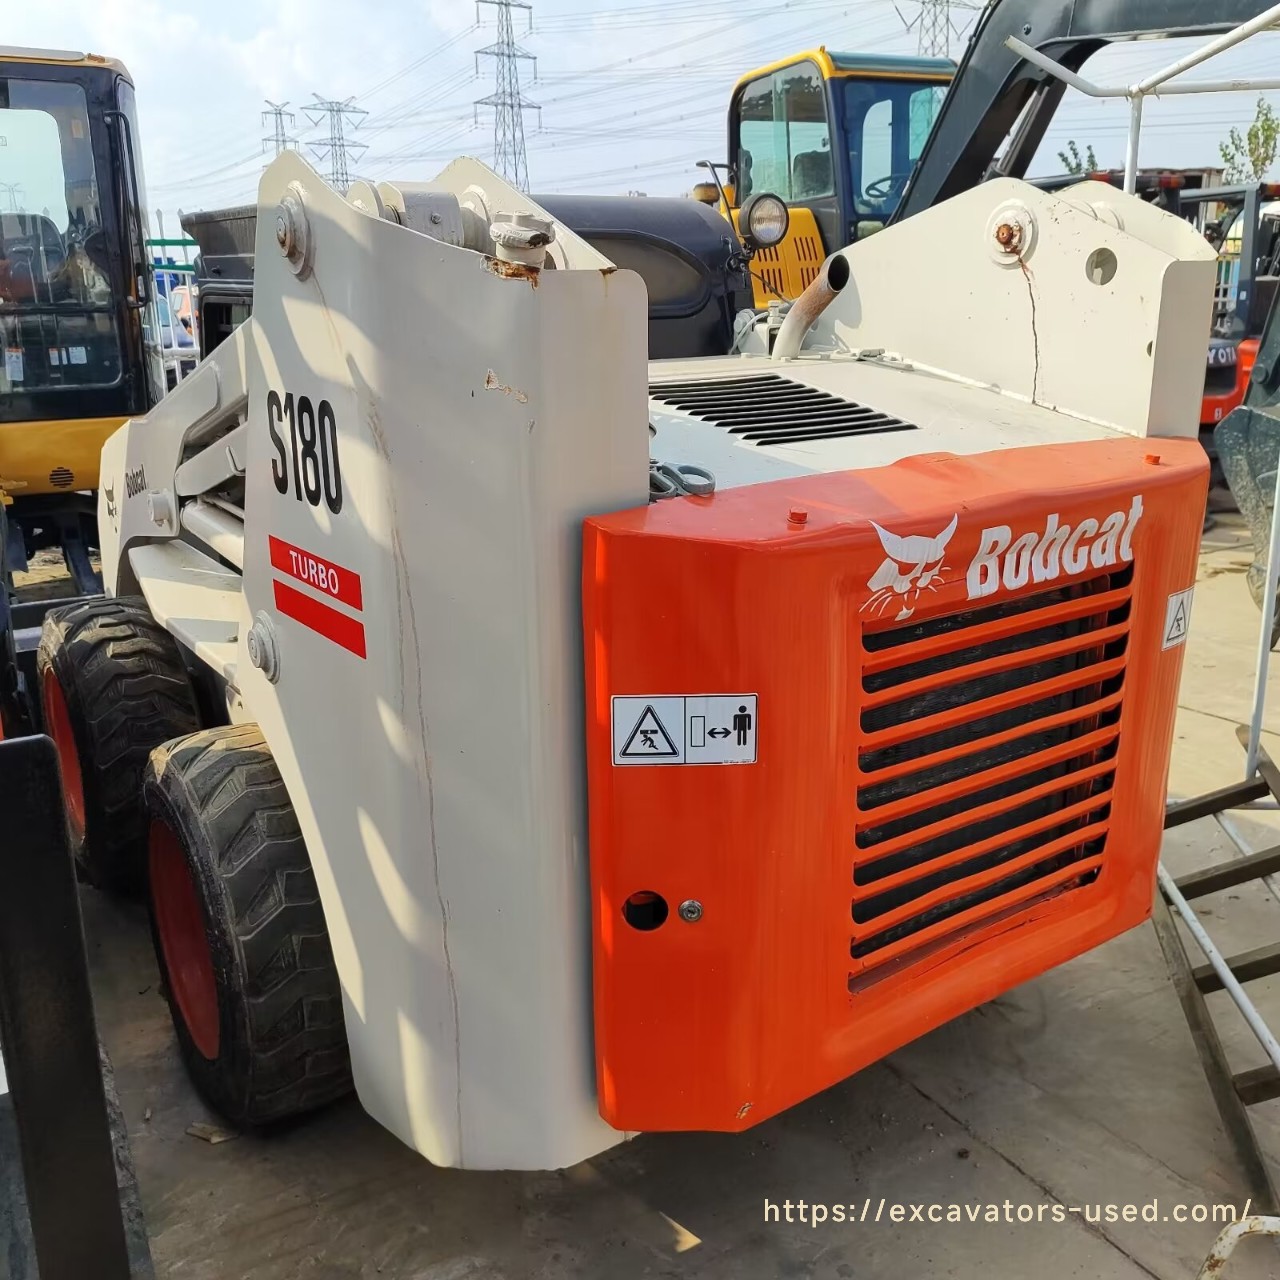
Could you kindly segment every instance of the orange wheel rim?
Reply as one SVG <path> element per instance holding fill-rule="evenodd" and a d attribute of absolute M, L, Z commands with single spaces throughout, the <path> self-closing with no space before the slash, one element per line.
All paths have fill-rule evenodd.
<path fill-rule="evenodd" d="M 220 1026 L 215 976 L 203 913 L 191 871 L 176 833 L 165 821 L 152 820 L 149 838 L 149 863 L 151 898 L 170 991 L 195 1048 L 209 1061 L 217 1057 L 220 1041 Z"/>
<path fill-rule="evenodd" d="M 55 744 L 61 771 L 66 809 L 72 834 L 77 843 L 84 841 L 86 826 L 86 810 L 82 772 L 70 719 L 67 701 L 60 682 L 50 669 L 45 669 L 41 682 L 41 698 L 46 730 Z"/>

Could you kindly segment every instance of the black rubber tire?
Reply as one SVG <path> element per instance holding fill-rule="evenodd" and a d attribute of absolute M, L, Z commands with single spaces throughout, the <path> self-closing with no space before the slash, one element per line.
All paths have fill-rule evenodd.
<path fill-rule="evenodd" d="M 210 1059 L 198 1048 L 178 1004 L 169 975 L 154 900 L 151 905 L 153 940 L 182 1054 L 197 1090 L 208 1104 L 236 1126 L 265 1125 L 318 1108 L 347 1094 L 353 1088 L 339 980 L 313 871 L 288 793 L 257 725 L 214 727 L 159 747 L 152 755 L 143 786 L 152 820 L 167 824 L 177 838 L 198 900 L 213 970 L 218 1032 L 216 1054 Z"/>
<path fill-rule="evenodd" d="M 44 621 L 37 657 L 38 681 L 56 679 L 65 701 L 83 789 L 83 833 L 70 823 L 72 848 L 82 878 L 97 887 L 116 892 L 137 893 L 144 891 L 148 820 L 142 798 L 142 775 L 151 751 L 162 742 L 197 730 L 201 724 L 195 691 L 177 643 L 152 617 L 142 598 L 97 598 L 50 611 Z"/>

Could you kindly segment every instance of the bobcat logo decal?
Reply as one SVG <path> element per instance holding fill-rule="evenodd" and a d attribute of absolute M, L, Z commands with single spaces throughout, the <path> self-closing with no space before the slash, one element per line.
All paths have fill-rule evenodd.
<path fill-rule="evenodd" d="M 887 557 L 868 582 L 871 593 L 859 612 L 869 611 L 876 617 L 883 617 L 892 606 L 899 606 L 894 619 L 901 621 L 911 617 L 923 591 L 935 591 L 945 580 L 942 575 L 950 569 L 944 562 L 947 546 L 958 526 L 958 514 L 942 531 L 933 537 L 918 535 L 902 536 L 895 534 L 872 521 Z"/>
<path fill-rule="evenodd" d="M 106 498 L 107 510 L 107 515 L 115 526 L 118 515 L 118 508 L 115 501 L 114 488 L 114 482 L 110 485 L 103 485 L 103 492 Z"/>

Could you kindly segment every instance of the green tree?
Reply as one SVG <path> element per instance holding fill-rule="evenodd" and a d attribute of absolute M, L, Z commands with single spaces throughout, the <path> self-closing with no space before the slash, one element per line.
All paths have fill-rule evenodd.
<path fill-rule="evenodd" d="M 1224 181 L 1230 184 L 1262 181 L 1274 162 L 1280 143 L 1280 117 L 1268 101 L 1260 96 L 1257 102 L 1255 119 L 1242 137 L 1238 128 L 1231 128 L 1227 141 L 1220 144 L 1220 153 L 1224 166 Z"/>
<path fill-rule="evenodd" d="M 1087 144 L 1085 155 L 1083 159 L 1075 141 L 1071 140 L 1067 145 L 1067 150 L 1061 151 L 1058 154 L 1066 172 L 1073 175 L 1096 172 L 1099 166 L 1092 146 Z"/>

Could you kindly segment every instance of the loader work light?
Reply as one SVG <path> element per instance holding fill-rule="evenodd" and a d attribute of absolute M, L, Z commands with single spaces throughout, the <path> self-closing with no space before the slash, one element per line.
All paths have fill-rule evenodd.
<path fill-rule="evenodd" d="M 740 225 L 750 248 L 754 250 L 771 248 L 781 242 L 786 236 L 789 224 L 789 213 L 786 205 L 777 195 L 761 193 L 749 198 L 741 210 Z"/>

